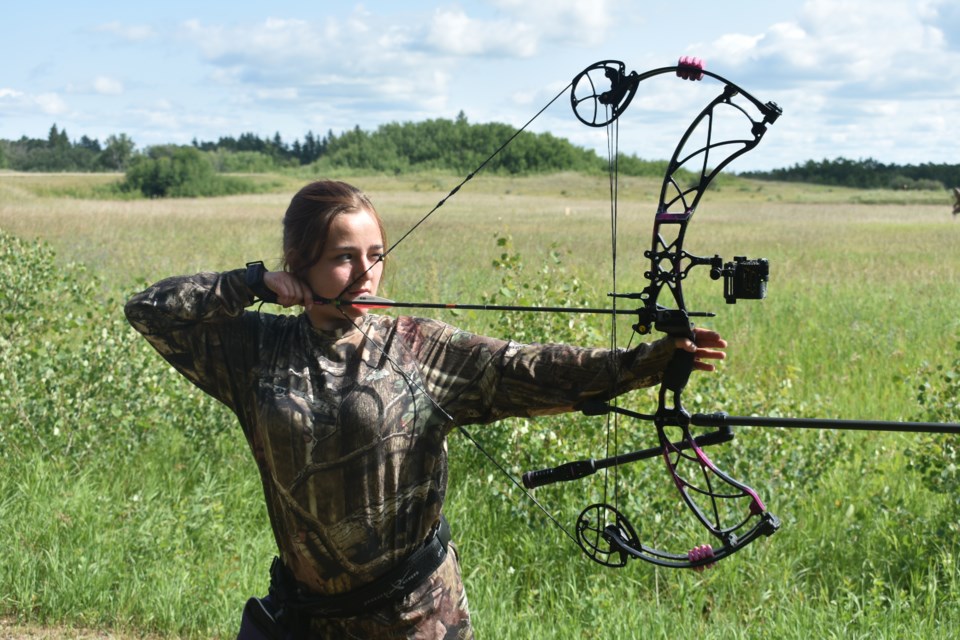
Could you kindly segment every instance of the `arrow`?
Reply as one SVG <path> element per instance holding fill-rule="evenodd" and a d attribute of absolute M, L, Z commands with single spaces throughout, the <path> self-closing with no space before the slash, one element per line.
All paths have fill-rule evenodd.
<path fill-rule="evenodd" d="M 314 297 L 314 304 L 331 304 L 337 306 L 351 306 L 371 309 L 388 308 L 404 308 L 460 310 L 497 311 L 517 311 L 555 313 L 572 313 L 614 315 L 634 315 L 638 314 L 638 309 L 622 309 L 598 308 L 542 306 L 503 305 L 489 304 L 428 303 L 408 302 L 395 301 L 377 296 L 363 295 L 350 300 L 329 299 L 318 296 Z M 716 314 L 705 312 L 693 312 L 691 316 L 711 317 Z"/>

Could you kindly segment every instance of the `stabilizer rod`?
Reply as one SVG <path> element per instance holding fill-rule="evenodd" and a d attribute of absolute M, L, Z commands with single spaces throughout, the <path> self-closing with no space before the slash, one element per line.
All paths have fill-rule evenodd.
<path fill-rule="evenodd" d="M 701 447 L 727 442 L 734 438 L 732 426 L 748 427 L 847 430 L 919 433 L 940 433 L 960 435 L 960 424 L 952 423 L 794 418 L 730 415 L 723 412 L 686 414 L 682 412 L 674 412 L 660 418 L 665 426 L 681 426 L 681 420 L 687 425 L 716 428 L 716 431 L 693 438 L 695 444 Z M 601 459 L 586 459 L 566 463 L 555 467 L 523 473 L 522 480 L 525 487 L 531 489 L 549 484 L 579 479 L 603 469 L 661 455 L 664 447 L 659 446 Z M 601 415 L 605 413 L 615 413 L 641 420 L 653 421 L 655 417 L 614 406 L 602 401 L 592 400 L 579 407 L 586 415 Z M 678 450 L 689 449 L 691 445 L 688 441 L 673 443 Z"/>
<path fill-rule="evenodd" d="M 681 420 L 687 425 L 706 427 L 738 426 L 806 429 L 852 430 L 918 433 L 943 433 L 960 435 L 960 423 L 857 420 L 805 418 L 791 418 L 760 416 L 744 416 L 730 415 L 724 412 L 688 414 L 681 412 L 674 414 L 667 414 L 666 418 L 661 418 L 667 426 L 681 426 Z M 653 415 L 640 413 L 611 405 L 607 402 L 590 400 L 581 407 L 586 415 L 601 415 L 607 413 L 615 413 L 636 419 L 651 421 L 655 419 Z"/>
<path fill-rule="evenodd" d="M 540 486 L 579 479 L 593 474 L 602 469 L 662 455 L 664 447 L 658 446 L 601 459 L 587 459 L 565 463 L 556 467 L 526 472 L 522 476 L 523 485 L 528 489 L 533 489 Z M 704 447 L 727 442 L 735 438 L 732 429 L 728 426 L 721 426 L 715 431 L 698 436 L 693 439 L 697 447 Z M 673 447 L 677 450 L 685 450 L 691 448 L 690 442 L 685 440 L 673 443 Z"/>
<path fill-rule="evenodd" d="M 720 412 L 708 414 L 697 413 L 690 416 L 690 425 L 709 427 L 732 426 L 811 429 L 852 430 L 921 433 L 937 433 L 960 434 L 960 424 L 952 423 L 854 420 L 801 418 L 784 418 L 757 416 L 735 416 Z M 624 413 L 618 409 L 611 408 L 612 412 Z"/>

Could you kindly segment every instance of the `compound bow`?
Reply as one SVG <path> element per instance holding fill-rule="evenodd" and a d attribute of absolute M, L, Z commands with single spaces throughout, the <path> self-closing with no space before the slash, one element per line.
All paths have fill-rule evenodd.
<path fill-rule="evenodd" d="M 698 59 L 682 58 L 677 66 L 627 74 L 623 62 L 607 60 L 591 65 L 574 79 L 570 102 L 579 121 L 592 127 L 610 126 L 632 102 L 641 81 L 663 74 L 675 74 L 682 79 L 698 81 L 708 76 L 721 83 L 721 93 L 707 104 L 685 131 L 670 160 L 661 188 L 650 248 L 643 254 L 649 261 L 649 270 L 644 274 L 649 284 L 638 294 L 609 294 L 615 299 L 640 300 L 634 331 L 645 335 L 655 329 L 673 336 L 694 339 L 692 318 L 714 314 L 688 310 L 683 293 L 683 281 L 695 266 L 710 266 L 713 279 L 724 278 L 725 297 L 730 304 L 741 298 L 763 298 L 768 277 L 768 261 L 739 258 L 726 263 L 718 256 L 703 258 L 687 253 L 683 247 L 686 230 L 703 194 L 720 171 L 736 158 L 754 148 L 782 112 L 774 102 L 763 103 L 727 79 L 705 70 Z M 732 439 L 732 430 L 725 428 L 697 439 L 690 432 L 690 415 L 682 405 L 682 394 L 693 366 L 693 354 L 678 350 L 668 367 L 659 389 L 657 410 L 651 417 L 616 409 L 606 402 L 593 402 L 581 408 L 590 415 L 614 410 L 654 421 L 660 446 L 631 454 L 616 455 L 602 461 L 580 461 L 552 469 L 525 473 L 523 480 L 527 488 L 587 475 L 599 469 L 656 455 L 662 456 L 672 479 L 686 505 L 719 544 L 702 544 L 685 553 L 671 553 L 643 544 L 629 520 L 618 508 L 605 502 L 588 505 L 581 513 L 576 526 L 577 542 L 589 558 L 606 566 L 623 567 L 631 557 L 670 567 L 701 567 L 735 553 L 760 536 L 769 536 L 779 528 L 779 520 L 768 512 L 756 491 L 720 470 L 703 451 L 702 446 Z M 732 109 L 748 120 L 747 137 L 719 140 L 715 139 L 715 121 L 720 110 Z M 673 308 L 662 306 L 658 300 L 664 290 L 671 292 Z M 695 177 L 690 186 L 681 187 L 682 172 L 691 170 Z M 695 132 L 703 135 L 703 143 L 690 148 Z M 699 474 L 699 480 L 691 480 L 686 467 Z"/>
<path fill-rule="evenodd" d="M 694 266 L 709 266 L 711 279 L 724 281 L 724 299 L 731 305 L 739 299 L 764 299 L 769 273 L 768 260 L 739 257 L 728 263 L 718 256 L 700 258 L 683 250 L 686 228 L 711 180 L 730 162 L 755 147 L 782 112 L 774 102 L 763 103 L 724 77 L 705 70 L 698 59 L 682 58 L 677 66 L 626 75 L 622 61 L 601 61 L 589 67 L 576 77 L 570 99 L 577 118 L 589 126 L 609 126 L 631 104 L 640 81 L 669 72 L 689 81 L 709 76 L 722 83 L 721 93 L 705 107 L 686 130 L 670 160 L 662 185 L 654 223 L 652 247 L 643 254 L 651 264 L 645 276 L 649 283 L 640 294 L 609 294 L 615 298 L 640 299 L 636 332 L 644 335 L 655 329 L 670 335 L 692 338 L 692 317 L 715 315 L 687 310 L 681 284 Z M 684 554 L 667 552 L 642 544 L 632 524 L 617 507 L 606 503 L 591 504 L 581 512 L 576 527 L 577 541 L 588 557 L 606 566 L 623 567 L 631 557 L 672 568 L 701 568 L 735 553 L 759 537 L 775 534 L 781 522 L 767 510 L 756 491 L 717 468 L 701 448 L 733 439 L 732 426 L 744 426 L 922 432 L 960 433 L 960 425 L 950 424 L 732 416 L 722 413 L 691 415 L 683 406 L 681 397 L 693 365 L 691 353 L 678 350 L 668 367 L 660 387 L 656 412 L 648 416 L 603 402 L 591 402 L 580 408 L 590 416 L 611 412 L 654 422 L 660 446 L 598 460 L 581 460 L 523 475 L 526 488 L 579 478 L 613 466 L 661 455 L 684 502 L 712 537 L 713 543 L 700 544 Z M 714 120 L 719 109 L 729 107 L 741 113 L 748 123 L 749 136 L 717 141 L 714 137 Z M 692 168 L 696 177 L 688 188 L 680 187 L 679 171 Z M 674 309 L 661 306 L 657 300 L 664 288 L 672 294 Z M 688 151 L 693 134 L 701 129 L 706 142 Z M 716 427 L 715 431 L 694 438 L 690 426 Z"/>

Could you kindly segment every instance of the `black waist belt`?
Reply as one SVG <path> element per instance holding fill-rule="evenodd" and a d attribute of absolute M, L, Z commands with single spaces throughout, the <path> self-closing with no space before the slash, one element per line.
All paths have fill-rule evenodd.
<path fill-rule="evenodd" d="M 370 583 L 348 592 L 331 596 L 321 596 L 308 592 L 299 585 L 279 558 L 275 558 L 271 570 L 270 595 L 278 599 L 282 608 L 311 617 L 346 617 L 367 613 L 376 608 L 398 600 L 411 592 L 428 578 L 444 561 L 450 536 L 449 525 L 441 515 L 440 525 L 431 539 L 415 551 L 397 566 Z"/>

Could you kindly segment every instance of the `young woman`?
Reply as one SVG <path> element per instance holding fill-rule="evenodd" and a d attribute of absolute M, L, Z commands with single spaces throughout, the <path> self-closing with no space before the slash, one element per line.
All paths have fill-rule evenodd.
<path fill-rule="evenodd" d="M 472 631 L 457 555 L 441 513 L 447 488 L 446 435 L 458 424 L 487 423 L 511 416 L 535 416 L 568 411 L 585 398 L 606 397 L 658 383 L 676 348 L 694 352 L 695 368 L 710 371 L 726 344 L 714 331 L 696 330 L 696 342 L 668 337 L 625 352 L 560 345 L 528 345 L 471 334 L 432 319 L 370 315 L 363 308 L 331 303 L 377 293 L 383 273 L 386 239 L 380 218 L 370 200 L 356 188 L 338 181 L 312 182 L 294 196 L 283 220 L 283 270 L 267 272 L 260 262 L 243 269 L 164 279 L 129 300 L 126 316 L 166 360 L 194 384 L 231 408 L 238 418 L 259 469 L 279 555 L 272 566 L 270 596 L 248 600 L 241 625 L 240 638 L 471 638 Z M 259 299 L 305 308 L 301 315 L 277 315 L 245 310 Z"/>

